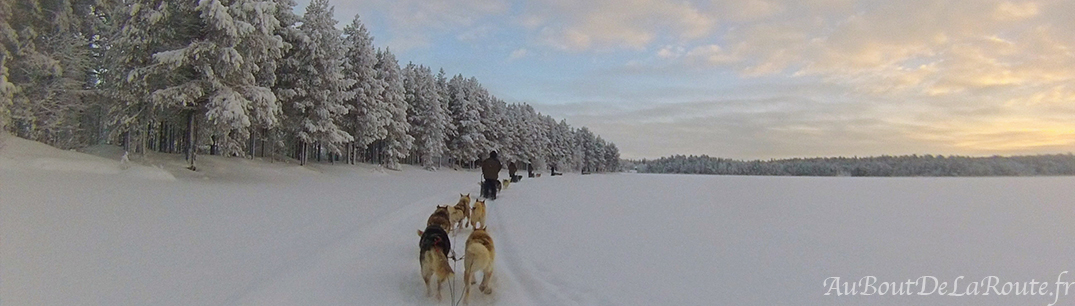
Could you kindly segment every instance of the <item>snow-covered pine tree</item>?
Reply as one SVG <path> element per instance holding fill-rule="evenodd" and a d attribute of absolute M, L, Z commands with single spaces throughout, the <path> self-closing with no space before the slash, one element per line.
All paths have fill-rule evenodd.
<path fill-rule="evenodd" d="M 105 105 L 109 125 L 114 127 L 112 133 L 127 133 L 160 120 L 158 116 L 162 111 L 151 104 L 149 98 L 152 91 L 163 86 L 160 79 L 145 78 L 152 63 L 152 53 L 163 50 L 170 31 L 151 31 L 153 24 L 159 22 L 168 11 L 167 2 L 145 0 L 117 6 L 111 20 L 112 26 L 107 47 L 104 52 L 101 68 L 102 72 L 99 76 L 101 90 L 110 102 Z M 163 135 L 158 135 L 159 143 L 164 143 Z M 165 146 L 158 146 L 158 150 L 167 151 Z M 142 140 L 144 147 L 146 139 Z"/>
<path fill-rule="evenodd" d="M 498 139 L 501 137 L 500 132 L 503 130 L 497 126 L 499 111 L 493 101 L 495 99 L 481 84 L 476 77 L 470 77 L 467 81 L 471 89 L 469 92 L 469 100 L 476 105 L 479 114 L 480 128 L 478 131 L 484 136 L 482 141 L 477 143 L 479 152 L 487 153 L 492 150 L 496 150 L 500 151 Z"/>
<path fill-rule="evenodd" d="M 302 55 L 308 50 L 309 38 L 298 26 L 302 19 L 291 9 L 297 4 L 292 0 L 276 0 L 277 8 L 277 20 L 281 23 L 275 33 L 282 38 L 284 47 L 280 58 L 270 65 L 262 69 L 266 72 L 272 70 L 272 78 L 271 87 L 281 107 L 280 124 L 267 131 L 269 138 L 270 151 L 273 156 L 277 153 L 276 147 L 285 148 L 287 154 L 301 160 L 302 154 L 300 147 L 304 146 L 297 136 L 301 128 L 300 124 L 305 118 L 304 110 L 298 108 L 297 100 L 307 94 L 306 76 L 301 74 L 310 71 L 301 69 L 310 67 L 302 61 L 306 59 Z M 268 78 L 262 77 L 259 81 L 268 82 Z"/>
<path fill-rule="evenodd" d="M 575 157 L 579 163 L 579 168 L 583 172 L 590 172 L 595 171 L 594 167 L 595 163 L 593 159 L 593 147 L 596 147 L 596 140 L 593 133 L 586 127 L 583 127 L 575 131 L 576 144 Z"/>
<path fill-rule="evenodd" d="M 486 153 L 484 151 L 486 140 L 483 132 L 485 128 L 482 122 L 478 103 L 474 99 L 473 93 L 477 91 L 476 82 L 470 82 L 461 75 L 457 75 L 448 82 L 449 113 L 456 128 L 453 137 L 448 141 L 449 156 L 462 165 L 468 164 L 475 161 Z"/>
<path fill-rule="evenodd" d="M 571 128 L 566 122 L 566 120 L 562 120 L 551 127 L 550 135 L 550 161 L 552 165 L 563 171 L 573 170 L 573 167 L 577 164 L 573 159 L 574 138 L 572 134 Z"/>
<path fill-rule="evenodd" d="M 501 152 L 501 161 L 505 163 L 521 161 L 524 150 L 521 146 L 525 131 L 521 127 L 521 121 L 519 104 L 510 104 L 505 107 L 504 123 L 500 126 L 503 130 L 503 137 L 500 142 Z"/>
<path fill-rule="evenodd" d="M 405 99 L 405 92 L 403 79 L 398 62 L 389 49 L 378 52 L 378 62 L 375 68 L 381 81 L 385 86 L 381 96 L 388 117 L 386 121 L 384 143 L 384 151 L 385 159 L 382 163 L 387 169 L 400 170 L 399 161 L 406 157 L 410 150 L 414 139 L 408 132 L 410 125 L 407 119 L 407 113 L 409 105 Z"/>
<path fill-rule="evenodd" d="M 337 125 L 339 118 L 348 112 L 344 103 L 352 94 L 344 89 L 354 81 L 345 77 L 342 71 L 343 61 L 342 33 L 334 27 L 336 22 L 332 17 L 333 9 L 328 6 L 327 0 L 313 0 L 307 8 L 299 29 L 303 34 L 303 39 L 296 42 L 281 70 L 288 72 L 280 74 L 277 91 L 288 100 L 283 104 L 284 112 L 288 118 L 288 124 L 297 139 L 297 156 L 301 164 L 308 162 L 308 154 L 311 145 L 315 145 L 331 153 L 340 153 L 341 144 L 352 141 L 353 137 Z"/>
<path fill-rule="evenodd" d="M 17 39 L 17 34 L 8 21 L 11 17 L 11 1 L 0 1 L 0 133 L 5 133 L 10 119 L 10 108 L 15 90 L 15 85 L 8 80 L 8 72 L 7 63 L 12 57 L 11 49 L 16 45 Z"/>
<path fill-rule="evenodd" d="M 283 41 L 274 34 L 280 23 L 274 16 L 277 6 L 275 2 L 262 0 L 202 0 L 197 2 L 150 2 L 146 8 L 156 8 L 143 19 L 132 19 L 133 23 L 145 21 L 150 25 L 137 25 L 146 36 L 159 43 L 165 50 L 153 53 L 153 64 L 133 73 L 161 88 L 151 91 L 150 100 L 154 108 L 169 109 L 172 114 L 183 113 L 187 126 L 187 153 L 193 170 L 195 165 L 194 148 L 199 142 L 198 134 L 205 133 L 207 137 L 200 138 L 201 142 L 212 145 L 210 150 L 226 154 L 242 154 L 252 123 L 256 122 L 264 126 L 275 124 L 279 111 L 276 97 L 270 89 L 260 85 L 255 76 L 259 71 L 259 65 L 280 56 Z M 206 123 L 199 129 L 195 128 L 196 119 Z M 144 8 L 136 6 L 132 10 L 136 12 Z"/>
<path fill-rule="evenodd" d="M 377 140 L 382 139 L 387 135 L 387 119 L 390 115 L 382 99 L 382 94 L 386 86 L 377 76 L 376 66 L 378 62 L 376 50 L 373 45 L 373 39 L 357 14 L 351 23 L 344 28 L 344 44 L 346 49 L 344 74 L 347 78 L 352 79 L 356 82 L 347 89 L 351 94 L 351 98 L 345 101 L 351 110 L 344 121 L 346 127 L 354 136 L 355 140 L 351 147 L 350 162 L 354 163 L 357 159 L 355 152 L 359 150 L 365 150 L 367 146 Z"/>
<path fill-rule="evenodd" d="M 438 92 L 438 84 L 431 71 L 428 67 L 412 64 L 408 64 L 404 74 L 405 78 L 404 86 L 407 93 L 406 98 L 410 106 L 408 110 L 408 120 L 411 124 L 410 133 L 414 139 L 414 146 L 412 151 L 419 159 L 420 164 L 427 170 L 435 170 L 434 161 L 442 156 L 447 149 L 445 144 L 447 124 L 450 120 L 441 104 L 441 99 Z"/>
<path fill-rule="evenodd" d="M 605 148 L 604 162 L 606 171 L 615 172 L 620 171 L 620 154 L 617 146 L 613 142 L 608 142 Z"/>
<path fill-rule="evenodd" d="M 90 93 L 90 73 L 92 60 L 87 36 L 80 35 L 90 30 L 82 28 L 82 18 L 88 18 L 75 13 L 88 4 L 83 1 L 25 1 L 14 3 L 9 2 L 10 15 L 4 18 L 9 27 L 4 35 L 5 47 L 12 57 L 4 63 L 7 70 L 6 82 L 14 86 L 9 107 L 5 113 L 10 112 L 12 123 L 11 129 L 20 137 L 36 140 L 65 148 L 75 147 L 84 144 L 77 139 L 79 128 L 78 114 L 86 107 L 81 98 Z"/>
<path fill-rule="evenodd" d="M 595 172 L 605 172 L 605 152 L 606 142 L 599 136 L 595 136 L 595 141 L 593 142 L 593 146 L 589 147 L 588 150 L 587 155 L 590 161 Z"/>
<path fill-rule="evenodd" d="M 437 74 L 435 80 L 437 97 L 445 117 L 444 141 L 446 146 L 445 151 L 447 154 L 447 144 L 449 140 L 455 137 L 457 128 L 451 116 L 450 101 L 450 97 L 448 89 L 448 78 L 442 67 Z"/>
<path fill-rule="evenodd" d="M 559 164 L 554 159 L 553 153 L 554 149 L 553 136 L 554 130 L 557 123 L 551 116 L 538 114 L 538 125 L 537 130 L 538 136 L 537 147 L 538 145 L 537 153 L 544 162 L 546 168 L 550 166 Z"/>
<path fill-rule="evenodd" d="M 273 49 L 257 62 L 258 69 L 254 76 L 258 86 L 272 89 L 273 95 L 277 97 L 274 104 L 256 108 L 266 112 L 273 112 L 273 116 L 264 113 L 254 116 L 253 126 L 250 132 L 250 141 L 248 145 L 248 155 L 253 158 L 259 150 L 274 158 L 277 145 L 282 144 L 282 132 L 280 128 L 285 119 L 282 106 L 286 99 L 280 98 L 279 91 L 275 89 L 278 80 L 277 73 L 286 60 L 292 49 L 295 41 L 302 39 L 303 35 L 297 27 L 300 17 L 293 11 L 297 3 L 293 0 L 271 0 L 275 8 L 273 15 L 277 24 L 271 35 L 279 42 L 279 48 Z M 261 119 L 270 117 L 276 119 L 272 121 Z"/>
<path fill-rule="evenodd" d="M 542 115 L 534 110 L 532 106 L 524 104 L 522 108 L 525 124 L 529 134 L 524 143 L 529 159 L 535 164 L 535 168 L 545 168 L 547 164 L 548 147 L 550 146 L 548 135 L 542 121 Z"/>
<path fill-rule="evenodd" d="M 492 124 L 488 126 L 490 131 L 487 131 L 487 135 L 490 134 L 496 137 L 490 139 L 493 147 L 498 149 L 498 151 L 503 151 L 515 142 L 514 136 L 510 134 L 510 130 L 507 107 L 507 103 L 493 95 L 489 93 L 490 101 L 490 114 Z M 516 152 L 511 152 L 512 155 L 517 154 Z"/>

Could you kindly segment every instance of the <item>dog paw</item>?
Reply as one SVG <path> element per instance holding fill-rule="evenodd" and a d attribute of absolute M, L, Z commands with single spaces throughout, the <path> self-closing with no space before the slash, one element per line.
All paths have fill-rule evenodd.
<path fill-rule="evenodd" d="M 492 292 L 491 288 L 487 287 L 483 287 L 485 288 L 478 288 L 485 294 L 491 294 Z"/>

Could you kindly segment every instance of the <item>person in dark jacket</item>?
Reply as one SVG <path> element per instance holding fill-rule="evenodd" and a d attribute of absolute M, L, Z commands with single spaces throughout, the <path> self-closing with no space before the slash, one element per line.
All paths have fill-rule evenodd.
<path fill-rule="evenodd" d="M 509 162 L 508 167 L 509 175 L 509 179 L 513 182 L 518 182 L 519 180 L 516 176 L 517 168 L 516 164 L 513 162 Z"/>
<path fill-rule="evenodd" d="M 491 151 L 488 159 L 482 161 L 481 165 L 483 176 L 485 180 L 482 186 L 482 195 L 488 199 L 495 200 L 496 196 L 496 185 L 498 182 L 499 173 L 502 169 L 502 164 L 497 158 L 497 151 Z"/>

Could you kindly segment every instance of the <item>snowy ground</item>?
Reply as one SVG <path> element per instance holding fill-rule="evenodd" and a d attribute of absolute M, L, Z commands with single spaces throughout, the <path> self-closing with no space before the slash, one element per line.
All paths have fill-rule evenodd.
<path fill-rule="evenodd" d="M 1048 294 L 1058 279 L 1075 282 L 1073 257 L 1075 253 L 1075 178 L 799 178 L 617 174 L 567 176 L 526 179 L 509 187 L 490 206 L 490 231 L 498 247 L 492 295 L 473 294 L 471 305 L 1049 305 L 1075 305 L 1075 286 L 1067 296 L 987 295 L 827 296 L 826 278 L 837 277 L 853 282 L 870 275 L 883 282 L 902 282 L 928 275 L 950 284 L 962 275 L 957 288 L 995 276 L 1001 291 L 1005 282 L 1049 282 Z M 418 269 L 416 234 L 435 205 L 454 203 L 459 193 L 477 194 L 479 173 L 463 171 L 383 171 L 371 166 L 315 165 L 307 167 L 250 160 L 201 157 L 201 173 L 184 172 L 173 156 L 151 156 L 147 166 L 119 164 L 116 150 L 100 147 L 89 151 L 104 158 L 57 149 L 9 137 L 0 146 L 0 305 L 449 305 L 448 287 L 442 302 L 426 298 Z M 460 295 L 463 265 L 459 261 L 453 294 Z M 451 241 L 459 253 L 469 230 L 465 230 Z"/>

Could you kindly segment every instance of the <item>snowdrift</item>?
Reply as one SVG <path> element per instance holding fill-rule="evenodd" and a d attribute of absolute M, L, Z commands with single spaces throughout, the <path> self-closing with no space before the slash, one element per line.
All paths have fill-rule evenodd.
<path fill-rule="evenodd" d="M 174 176 L 160 168 L 125 162 L 121 162 L 122 151 L 112 146 L 107 146 L 113 149 L 98 153 L 102 154 L 113 155 L 113 158 L 109 159 L 98 156 L 72 151 L 63 150 L 41 143 L 16 137 L 0 131 L 0 170 L 30 173 L 38 171 L 63 172 L 120 176 L 130 178 L 158 180 L 175 180 Z"/>

